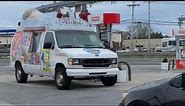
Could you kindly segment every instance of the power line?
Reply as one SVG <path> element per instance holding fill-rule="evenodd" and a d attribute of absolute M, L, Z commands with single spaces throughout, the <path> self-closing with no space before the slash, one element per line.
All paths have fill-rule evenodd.
<path fill-rule="evenodd" d="M 154 19 L 149 21 L 153 22 L 152 21 L 154 22 L 165 23 L 177 24 L 179 22 L 172 21 L 168 21 L 156 20 Z M 134 23 L 137 22 L 143 22 L 147 23 L 147 20 L 145 19 L 134 19 Z M 131 19 L 126 19 L 121 21 L 122 23 L 127 22 L 131 22 Z"/>

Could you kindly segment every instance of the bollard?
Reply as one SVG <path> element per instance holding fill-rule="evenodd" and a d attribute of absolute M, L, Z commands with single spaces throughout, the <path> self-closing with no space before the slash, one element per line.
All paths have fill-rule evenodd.
<path fill-rule="evenodd" d="M 127 66 L 128 70 L 128 80 L 131 81 L 131 70 L 130 66 L 127 62 L 123 61 L 119 62 L 118 63 L 118 67 L 120 71 L 121 69 L 121 64 L 125 64 Z"/>
<path fill-rule="evenodd" d="M 171 63 L 172 61 L 172 70 L 173 68 L 174 70 L 174 66 L 175 64 L 174 59 L 170 59 L 168 63 L 168 70 L 170 70 L 171 68 L 170 69 Z"/>

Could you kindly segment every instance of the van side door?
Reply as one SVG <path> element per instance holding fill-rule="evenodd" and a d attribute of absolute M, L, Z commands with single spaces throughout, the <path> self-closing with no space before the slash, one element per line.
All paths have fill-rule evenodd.
<path fill-rule="evenodd" d="M 31 32 L 30 42 L 27 53 L 25 55 L 25 60 L 24 58 L 25 62 L 25 66 L 26 72 L 33 74 L 37 74 L 39 75 L 41 74 L 40 67 L 40 50 L 41 38 L 42 32 Z"/>
<path fill-rule="evenodd" d="M 42 73 L 46 76 L 52 76 L 52 74 L 54 70 L 54 66 L 52 64 L 54 60 L 52 59 L 55 54 L 54 51 L 55 47 L 54 32 L 50 31 L 49 31 L 45 33 L 44 41 L 43 43 L 41 55 L 41 67 Z"/>

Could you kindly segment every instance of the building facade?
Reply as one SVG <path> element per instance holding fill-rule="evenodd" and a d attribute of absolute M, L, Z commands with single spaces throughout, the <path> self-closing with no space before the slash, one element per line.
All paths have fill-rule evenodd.
<path fill-rule="evenodd" d="M 10 28 L 12 29 L 6 29 L 8 28 L 4 29 L 0 29 L 0 46 L 1 48 L 6 47 L 10 47 L 12 40 L 14 34 L 16 30 L 14 27 L 14 29 Z"/>
<path fill-rule="evenodd" d="M 133 48 L 141 49 L 145 49 L 148 50 L 148 44 L 149 40 L 147 39 L 133 39 Z M 156 48 L 161 46 L 162 45 L 161 40 L 162 39 L 150 39 L 150 47 L 151 51 L 155 51 Z M 123 50 L 124 49 L 126 49 L 129 48 L 127 49 L 131 48 L 131 40 L 130 39 L 124 40 L 123 38 L 122 43 Z"/>

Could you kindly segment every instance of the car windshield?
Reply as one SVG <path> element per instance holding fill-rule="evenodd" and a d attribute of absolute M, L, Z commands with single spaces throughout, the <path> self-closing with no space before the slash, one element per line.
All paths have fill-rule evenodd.
<path fill-rule="evenodd" d="M 57 31 L 55 32 L 57 43 L 59 48 L 104 48 L 104 46 L 101 41 L 98 37 L 96 33 L 95 32 L 79 31 Z"/>

